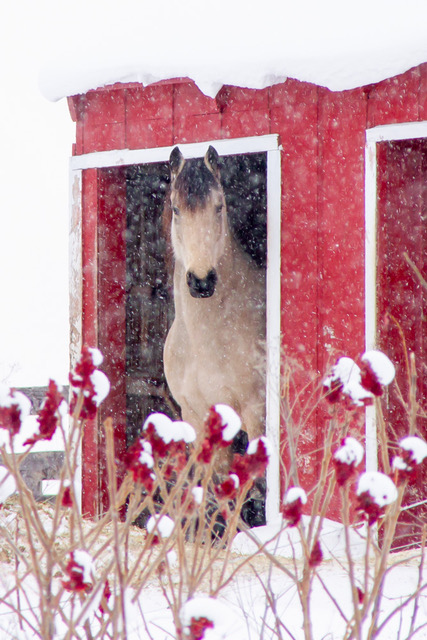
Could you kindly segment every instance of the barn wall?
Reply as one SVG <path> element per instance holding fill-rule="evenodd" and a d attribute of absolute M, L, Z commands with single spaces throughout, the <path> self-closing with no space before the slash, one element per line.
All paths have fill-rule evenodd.
<path fill-rule="evenodd" d="M 161 83 L 144 88 L 139 85 L 117 85 L 70 98 L 70 109 L 76 124 L 75 155 L 121 148 L 137 149 L 224 138 L 262 135 L 272 133 L 280 135 L 282 176 L 282 277 L 281 285 L 283 350 L 306 373 L 324 372 L 329 363 L 344 353 L 356 357 L 364 348 L 364 155 L 366 129 L 378 125 L 427 119 L 427 65 L 422 65 L 402 75 L 368 87 L 337 93 L 289 78 L 285 83 L 262 90 L 223 87 L 215 99 L 204 96 L 192 81 L 184 79 Z M 91 273 L 84 285 L 83 302 L 87 338 L 92 337 L 93 299 L 88 289 L 96 275 Z M 320 445 L 324 418 L 320 412 L 304 446 L 308 452 Z M 94 180 L 83 180 L 83 200 L 93 198 Z M 307 479 L 316 475 L 315 465 L 305 458 Z"/>

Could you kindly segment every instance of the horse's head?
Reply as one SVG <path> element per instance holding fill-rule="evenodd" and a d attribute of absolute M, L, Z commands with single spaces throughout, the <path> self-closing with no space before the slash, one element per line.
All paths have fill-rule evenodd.
<path fill-rule="evenodd" d="M 225 251 L 227 230 L 227 218 L 224 194 L 220 182 L 218 154 L 211 145 L 203 159 L 193 159 L 186 161 L 177 146 L 173 150 L 170 157 L 171 181 L 171 199 L 172 215 L 171 234 L 172 244 L 176 258 L 183 263 L 190 294 L 196 298 L 205 298 L 214 295 L 217 279 L 217 266 Z"/>

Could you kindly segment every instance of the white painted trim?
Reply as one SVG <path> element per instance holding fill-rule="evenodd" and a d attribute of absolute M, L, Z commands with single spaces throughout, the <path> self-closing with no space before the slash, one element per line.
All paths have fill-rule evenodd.
<path fill-rule="evenodd" d="M 407 140 L 421 138 L 427 138 L 427 121 L 385 125 L 366 130 L 365 163 L 365 340 L 366 350 L 376 348 L 377 320 L 376 316 L 377 298 L 376 294 L 377 250 L 377 143 L 398 140 Z M 368 471 L 376 470 L 378 465 L 376 416 L 374 407 L 366 407 L 366 467 Z"/>
<path fill-rule="evenodd" d="M 281 329 L 281 298 L 280 294 L 281 272 L 281 168 L 280 149 L 267 151 L 267 279 L 266 283 L 267 317 L 266 323 L 267 355 L 267 385 L 266 408 L 266 435 L 272 446 L 270 461 L 267 470 L 266 520 L 268 524 L 278 518 L 280 503 L 280 369 L 281 343 L 280 337 Z"/>
<path fill-rule="evenodd" d="M 367 142 L 365 149 L 365 350 L 375 349 L 376 341 L 376 328 L 377 324 L 376 313 L 376 275 L 377 259 L 376 250 L 377 226 L 376 222 L 377 196 L 377 164 L 376 141 Z M 377 435 L 375 410 L 373 406 L 368 406 L 366 410 L 365 432 L 366 442 L 366 470 L 371 471 L 376 471 L 378 466 Z"/>
<path fill-rule="evenodd" d="M 415 122 L 401 123 L 379 126 L 366 130 L 366 141 L 368 145 L 374 143 L 383 141 L 402 140 L 420 138 L 427 138 L 427 121 L 423 121 L 419 122 Z"/>
<path fill-rule="evenodd" d="M 211 143 L 221 155 L 229 155 L 267 152 L 267 282 L 266 286 L 267 312 L 266 327 L 267 339 L 266 434 L 272 445 L 272 454 L 267 474 L 266 518 L 269 523 L 279 516 L 280 490 L 280 326 L 281 312 L 280 305 L 281 187 L 280 152 L 278 134 L 262 136 L 216 140 L 191 144 L 178 144 L 185 158 L 202 157 Z M 76 172 L 91 168 L 105 168 L 115 166 L 126 166 L 136 164 L 147 164 L 167 161 L 174 146 L 150 149 L 118 150 L 94 153 L 72 157 L 70 161 L 71 183 Z"/>
<path fill-rule="evenodd" d="M 75 364 L 80 356 L 82 345 L 82 310 L 83 280 L 82 257 L 82 170 L 70 170 L 69 189 L 69 275 L 70 279 L 69 310 L 70 360 L 70 370 L 74 369 Z M 74 482 L 79 511 L 81 512 L 82 498 L 82 460 L 80 443 L 73 443 L 77 448 L 77 464 Z"/>
<path fill-rule="evenodd" d="M 123 149 L 92 153 L 71 157 L 70 164 L 72 170 L 94 168 L 101 168 L 139 164 L 147 164 L 168 161 L 171 152 L 174 146 L 135 150 Z M 267 152 L 278 148 L 278 134 L 272 134 L 263 136 L 215 140 L 199 143 L 179 144 L 180 149 L 185 158 L 202 157 L 210 144 L 214 145 L 220 155 L 232 155 L 242 153 L 248 153 Z"/>

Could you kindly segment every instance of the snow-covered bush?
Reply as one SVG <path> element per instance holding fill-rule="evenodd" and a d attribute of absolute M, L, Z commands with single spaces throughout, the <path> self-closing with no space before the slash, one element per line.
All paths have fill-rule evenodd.
<path fill-rule="evenodd" d="M 390 638 L 390 621 L 398 617 L 407 639 L 425 631 L 426 616 L 422 617 L 427 588 L 422 565 L 427 527 L 419 531 L 419 580 L 410 593 L 384 609 L 384 585 L 390 570 L 390 553 L 405 492 L 427 455 L 427 443 L 413 432 L 389 448 L 394 457 L 389 469 L 367 473 L 363 471 L 364 446 L 353 417 L 373 401 L 380 413 L 383 386 L 391 383 L 395 368 L 382 353 L 369 351 L 360 358 L 360 367 L 351 358 L 341 358 L 322 382 L 322 407 L 330 412 L 317 479 L 313 486 L 301 487 L 299 480 L 296 430 L 301 429 L 291 412 L 296 405 L 285 398 L 284 414 L 288 428 L 289 467 L 284 474 L 288 485 L 283 493 L 280 521 L 271 527 L 249 530 L 241 518 L 241 510 L 256 480 L 264 475 L 271 454 L 269 441 L 263 437 L 250 442 L 244 455 L 234 455 L 227 476 L 217 480 L 214 464 L 241 428 L 240 417 L 226 405 L 213 406 L 206 418 L 204 436 L 197 440 L 193 426 L 158 413 L 148 416 L 122 461 L 128 474 L 119 485 L 112 419 L 104 422 L 109 509 L 96 522 L 81 517 L 76 486 L 78 453 L 86 420 L 93 418 L 109 390 L 109 382 L 101 370 L 102 356 L 98 350 L 85 347 L 74 371 L 70 374 L 71 400 L 69 408 L 59 386 L 51 380 L 37 419 L 37 430 L 25 439 L 25 453 L 14 453 L 14 441 L 29 410 L 28 400 L 17 391 L 0 388 L 0 429 L 5 431 L 9 445 L 0 446 L 0 557 L 7 558 L 0 596 L 0 632 L 16 638 L 125 639 L 175 637 L 179 640 L 269 638 L 293 638 L 309 640 L 318 639 L 313 601 L 315 589 L 320 585 L 323 601 L 328 600 L 340 616 L 341 626 L 334 639 Z M 52 505 L 38 505 L 20 476 L 19 465 L 38 441 L 52 438 L 58 429 L 63 435 L 65 455 L 58 494 Z M 254 612 L 246 607 L 241 613 L 230 594 L 238 593 L 237 603 L 255 587 L 238 587 L 240 575 L 245 586 L 249 565 L 259 587 Z M 328 585 L 326 568 L 340 548 L 339 571 L 347 580 L 348 592 L 335 593 Z M 341 524 L 331 523 L 327 515 L 338 493 L 341 505 Z M 253 544 L 250 552 L 243 559 L 234 553 L 242 536 Z M 145 606 L 147 590 L 157 588 L 155 613 Z M 276 588 L 287 580 L 285 609 L 279 607 L 283 595 Z M 285 539 L 290 558 L 286 561 L 277 553 Z M 65 430 L 64 417 L 70 411 L 71 427 Z M 145 513 L 145 529 L 134 526 Z M 412 607 L 404 623 L 401 617 Z M 379 442 L 387 451 L 390 443 Z M 292 616 L 286 615 L 292 601 Z M 254 615 L 262 602 L 262 613 Z M 331 535 L 338 545 L 330 546 Z"/>

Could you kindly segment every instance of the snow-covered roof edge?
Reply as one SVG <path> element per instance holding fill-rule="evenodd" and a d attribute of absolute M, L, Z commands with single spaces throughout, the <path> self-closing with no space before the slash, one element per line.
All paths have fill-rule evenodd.
<path fill-rule="evenodd" d="M 67 9 L 60 2 L 55 14 L 55 29 L 50 31 L 47 59 L 40 77 L 40 84 L 43 94 L 53 101 L 111 84 L 137 82 L 146 85 L 175 78 L 191 78 L 204 94 L 213 97 L 223 85 L 261 89 L 283 81 L 288 77 L 325 87 L 333 91 L 340 91 L 368 85 L 400 74 L 427 61 L 427 2 L 423 0 L 349 0 L 305 0 L 297 4 L 292 0 L 232 0 L 218 0 L 204 7 L 198 0 L 184 0 L 177 5 L 176 0 L 163 0 L 161 12 L 157 3 L 141 0 L 93 0 L 89 3 L 77 0 Z M 76 10 L 76 4 L 81 6 L 81 11 Z"/>
<path fill-rule="evenodd" d="M 156 75 L 128 69 L 107 69 L 87 70 L 83 73 L 78 69 L 69 69 L 68 72 L 58 68 L 44 68 L 40 74 L 39 83 L 43 95 L 50 101 L 57 101 L 65 97 L 86 93 L 90 91 L 118 84 L 138 83 L 147 86 L 164 81 L 174 81 L 184 77 L 193 80 L 203 94 L 213 99 L 224 85 L 229 85 L 252 89 L 263 89 L 284 82 L 290 78 L 324 87 L 334 92 L 349 90 L 380 82 L 399 75 L 427 61 L 427 46 L 425 52 L 402 59 L 385 62 L 380 66 L 374 65 L 369 69 L 358 66 L 355 60 L 350 74 L 350 60 L 347 67 L 341 60 L 341 64 L 330 64 L 328 69 L 319 74 L 315 69 L 311 69 L 308 61 L 302 62 L 295 68 L 290 69 L 286 74 L 270 73 L 255 75 L 250 78 L 238 73 L 230 73 L 218 74 L 214 79 L 211 75 L 160 73 Z"/>

